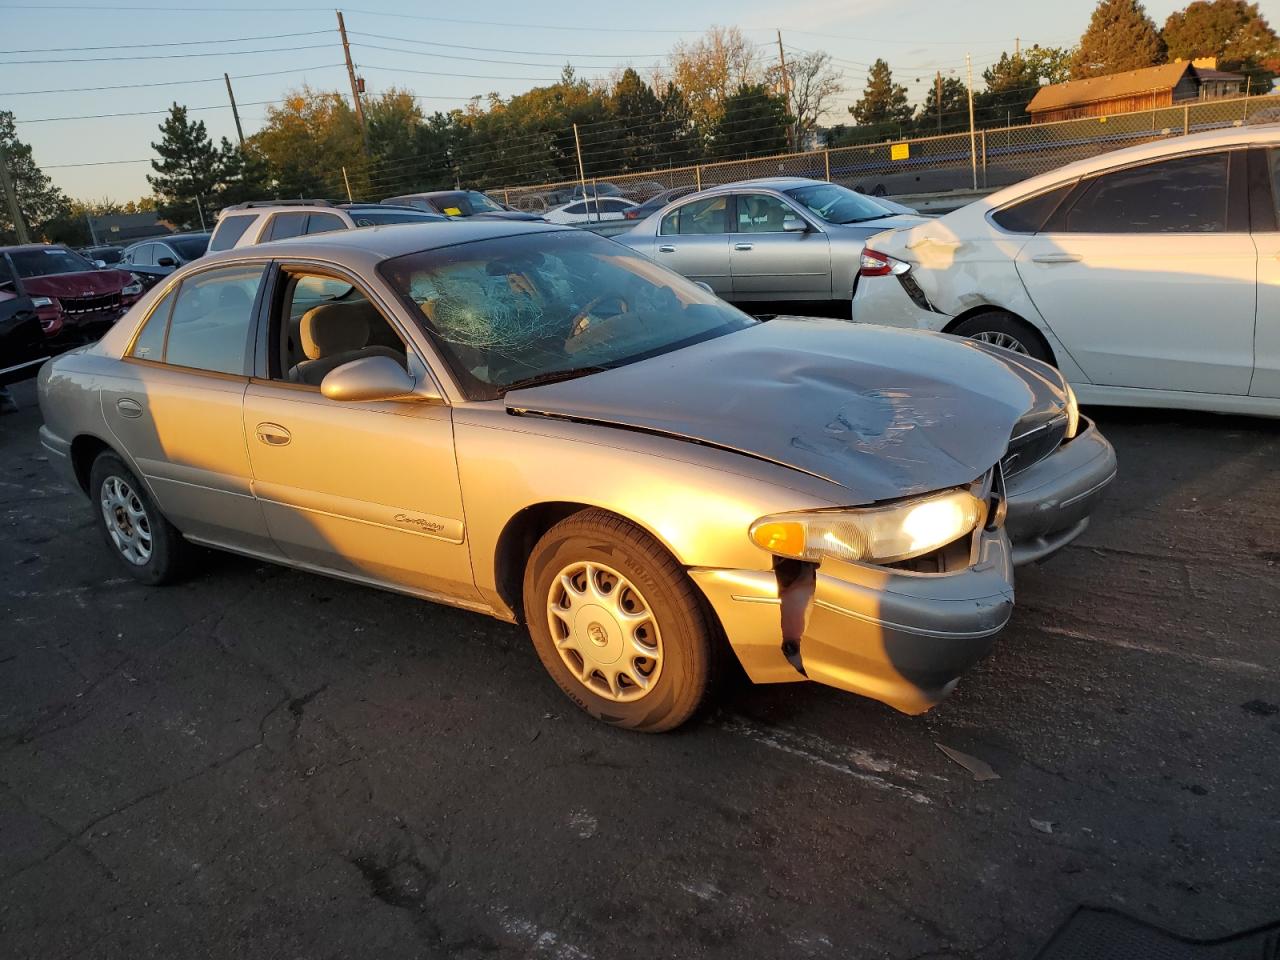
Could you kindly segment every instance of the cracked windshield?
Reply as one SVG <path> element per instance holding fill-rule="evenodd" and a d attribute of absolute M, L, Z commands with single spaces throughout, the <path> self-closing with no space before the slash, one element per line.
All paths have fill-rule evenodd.
<path fill-rule="evenodd" d="M 409 301 L 472 399 L 493 399 L 511 389 L 580 376 L 644 359 L 753 325 L 756 321 L 702 289 L 611 241 L 566 230 L 480 241 L 396 258 L 380 267 L 395 289 Z"/>

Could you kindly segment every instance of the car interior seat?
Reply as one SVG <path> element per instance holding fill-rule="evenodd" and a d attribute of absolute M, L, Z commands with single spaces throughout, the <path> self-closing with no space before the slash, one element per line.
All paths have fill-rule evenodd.
<path fill-rule="evenodd" d="M 385 321 L 368 302 L 352 303 L 328 303 L 311 308 L 301 317 L 299 329 L 302 351 L 307 359 L 298 362 L 289 370 L 288 379 L 292 382 L 318 386 L 329 372 L 346 363 L 372 356 L 385 356 L 395 360 L 403 366 L 406 362 L 404 350 L 370 343 L 370 332 L 374 324 L 385 325 Z"/>

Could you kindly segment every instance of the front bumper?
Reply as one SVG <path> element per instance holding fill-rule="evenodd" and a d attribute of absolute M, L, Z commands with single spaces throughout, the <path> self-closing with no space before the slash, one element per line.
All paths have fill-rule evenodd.
<path fill-rule="evenodd" d="M 974 548 L 976 560 L 963 570 L 942 574 L 919 574 L 882 567 L 826 561 L 820 566 L 799 649 L 803 674 L 783 652 L 780 602 L 777 578 L 772 572 L 696 568 L 689 572 L 719 616 L 730 643 L 751 680 L 758 683 L 795 681 L 807 678 L 875 699 L 906 713 L 922 713 L 947 697 L 964 671 L 985 656 L 1011 615 L 1013 604 L 1012 550 L 1003 531 L 982 531 Z"/>
<path fill-rule="evenodd" d="M 1075 438 L 1062 444 L 1053 453 L 1006 481 L 1007 513 L 1005 527 L 1013 545 L 1012 562 L 1017 566 L 1045 559 L 1078 537 L 1088 526 L 1089 518 L 1106 488 L 1117 474 L 1117 463 L 1114 449 L 1091 420 L 1081 417 L 1081 428 Z"/>

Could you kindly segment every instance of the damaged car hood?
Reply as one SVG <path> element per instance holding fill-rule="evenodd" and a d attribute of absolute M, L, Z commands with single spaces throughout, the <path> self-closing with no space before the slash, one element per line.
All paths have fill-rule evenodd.
<path fill-rule="evenodd" d="M 1015 424 L 1032 409 L 1059 401 L 1049 380 L 970 341 L 923 332 L 851 324 L 840 320 L 786 317 L 655 357 L 576 379 L 508 392 L 505 399 L 509 413 L 572 419 L 650 432 L 723 448 L 800 470 L 850 489 L 859 503 L 896 498 L 968 483 L 985 473 L 1003 456 Z"/>

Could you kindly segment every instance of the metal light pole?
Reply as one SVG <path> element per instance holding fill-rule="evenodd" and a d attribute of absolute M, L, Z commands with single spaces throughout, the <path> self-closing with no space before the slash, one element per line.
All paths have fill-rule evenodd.
<path fill-rule="evenodd" d="M 968 82 L 968 103 L 970 130 L 971 152 L 972 183 L 973 189 L 977 191 L 977 163 L 976 136 L 974 115 L 972 63 L 970 54 L 966 53 L 966 63 Z"/>

